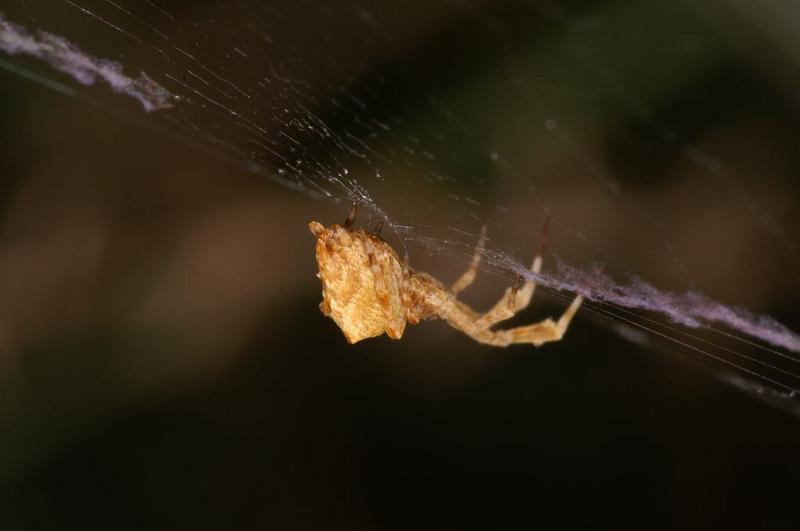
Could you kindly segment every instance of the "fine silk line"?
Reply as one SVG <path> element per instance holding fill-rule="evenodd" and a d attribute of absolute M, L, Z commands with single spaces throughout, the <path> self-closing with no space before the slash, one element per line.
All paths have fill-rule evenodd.
<path fill-rule="evenodd" d="M 716 361 L 760 379 L 771 384 L 779 387 L 793 394 L 797 393 L 799 390 L 792 387 L 763 374 L 711 353 L 698 347 L 669 335 L 651 327 L 646 326 L 640 323 L 617 314 L 596 304 L 588 303 L 585 300 L 583 306 L 596 313 L 604 314 L 610 318 L 619 320 L 670 341 L 700 353 Z M 770 365 L 742 354 L 730 352 L 759 364 L 770 368 L 780 372 L 786 372 L 796 378 L 800 379 L 800 376 L 795 374 Z M 549 292 L 556 298 L 563 301 L 571 300 L 562 295 Z M 712 343 L 706 342 L 718 348 L 725 348 Z"/>

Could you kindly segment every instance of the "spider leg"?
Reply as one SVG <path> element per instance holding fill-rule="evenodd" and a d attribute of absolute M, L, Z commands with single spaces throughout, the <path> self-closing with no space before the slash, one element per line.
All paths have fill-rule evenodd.
<path fill-rule="evenodd" d="M 354 202 L 352 208 L 345 221 L 343 226 L 348 229 L 352 227 L 356 217 L 358 209 L 358 204 Z"/>
<path fill-rule="evenodd" d="M 528 307 L 531 301 L 536 287 L 535 282 L 528 280 L 520 290 L 518 284 L 521 277 L 517 276 L 514 285 L 506 289 L 505 293 L 495 305 L 478 319 L 475 324 L 479 329 L 487 329 L 500 322 L 509 319 L 519 312 Z M 546 222 L 540 235 L 537 251 L 530 268 L 531 273 L 537 274 L 541 271 L 542 263 L 542 255 L 545 247 L 548 231 L 549 223 Z"/>
<path fill-rule="evenodd" d="M 470 335 L 480 342 L 495 346 L 507 346 L 511 344 L 532 344 L 538 347 L 545 343 L 560 340 L 566 332 L 572 319 L 583 301 L 582 295 L 577 295 L 570 305 L 556 322 L 549 318 L 531 325 L 522 326 L 506 330 L 494 331 L 485 329 Z"/>
<path fill-rule="evenodd" d="M 473 257 L 469 267 L 453 284 L 451 288 L 451 292 L 456 295 L 470 286 L 475 280 L 481 260 L 481 254 L 484 248 L 487 230 L 487 226 L 483 225 L 480 234 L 478 243 L 477 243 Z"/>
<path fill-rule="evenodd" d="M 481 318 L 477 318 L 466 306 L 459 302 L 449 307 L 445 317 L 450 325 L 462 331 L 477 341 L 488 345 L 504 347 L 513 344 L 532 344 L 538 347 L 545 343 L 560 340 L 566 332 L 572 319 L 583 301 L 583 297 L 578 294 L 557 322 L 549 318 L 534 324 L 522 326 L 506 330 L 493 331 L 480 325 Z"/>

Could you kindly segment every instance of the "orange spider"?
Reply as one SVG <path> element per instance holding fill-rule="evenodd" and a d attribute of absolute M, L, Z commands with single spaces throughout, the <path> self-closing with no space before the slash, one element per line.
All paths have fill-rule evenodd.
<path fill-rule="evenodd" d="M 423 319 L 439 318 L 481 343 L 504 347 L 512 344 L 527 343 L 539 346 L 562 338 L 583 299 L 578 294 L 557 322 L 549 318 L 537 323 L 506 330 L 491 330 L 492 326 L 510 318 L 529 305 L 536 285 L 529 280 L 518 290 L 518 282 L 506 290 L 502 298 L 486 313 L 479 314 L 457 299 L 457 295 L 472 284 L 477 274 L 485 239 L 485 226 L 470 266 L 449 289 L 430 275 L 410 269 L 406 261 L 402 262 L 390 245 L 376 235 L 352 229 L 356 211 L 355 206 L 342 227 L 336 223 L 327 228 L 313 220 L 307 226 L 317 239 L 316 252 L 323 298 L 320 308 L 323 314 L 332 317 L 350 343 L 386 333 L 391 339 L 401 339 L 406 323 L 416 324 Z M 533 261 L 531 271 L 538 274 L 542 262 L 540 249 Z"/>

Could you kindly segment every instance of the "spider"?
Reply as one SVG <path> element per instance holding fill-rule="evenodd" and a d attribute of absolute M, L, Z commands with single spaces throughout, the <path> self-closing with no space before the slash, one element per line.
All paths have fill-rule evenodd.
<path fill-rule="evenodd" d="M 391 339 L 401 339 L 406 323 L 417 324 L 420 320 L 438 318 L 477 341 L 489 345 L 503 347 L 513 344 L 527 343 L 537 346 L 561 339 L 582 302 L 582 296 L 577 295 L 557 322 L 549 318 L 535 324 L 504 330 L 492 330 L 493 326 L 512 317 L 529 305 L 536 285 L 529 280 L 519 290 L 519 278 L 490 310 L 481 315 L 457 299 L 457 295 L 472 284 L 476 276 L 485 242 L 486 230 L 484 225 L 469 268 L 448 288 L 427 273 L 411 270 L 407 258 L 402 262 L 391 246 L 377 235 L 352 228 L 357 209 L 355 205 L 343 225 L 334 224 L 327 228 L 313 220 L 307 225 L 316 240 L 316 252 L 323 297 L 320 307 L 323 314 L 333 318 L 350 344 L 386 333 Z M 531 266 L 531 272 L 538 273 L 541 268 L 542 236 L 539 249 Z"/>

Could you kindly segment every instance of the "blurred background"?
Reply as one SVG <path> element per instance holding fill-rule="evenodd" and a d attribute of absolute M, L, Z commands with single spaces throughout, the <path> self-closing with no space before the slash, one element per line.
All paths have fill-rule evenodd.
<path fill-rule="evenodd" d="M 439 321 L 408 328 L 401 342 L 380 337 L 351 346 L 317 307 L 321 297 L 308 221 L 342 222 L 353 200 L 362 201 L 361 227 L 389 218 L 386 240 L 409 253 L 413 265 L 449 283 L 465 268 L 480 225 L 488 222 L 491 249 L 528 263 L 544 218 L 554 218 L 545 268 L 559 260 L 584 269 L 601 263 L 614 278 L 642 277 L 665 291 L 696 291 L 800 329 L 798 137 L 800 88 L 796 5 L 790 1 L 681 2 L 489 0 L 293 2 L 0 0 L 0 13 L 16 25 L 61 36 L 90 56 L 118 62 L 131 77 L 143 72 L 175 95 L 172 108 L 146 113 L 137 101 L 98 83 L 88 87 L 33 56 L 0 54 L 0 523 L 1 529 L 359 529 L 547 528 L 795 529 L 795 489 L 800 476 L 799 417 L 726 382 L 719 364 L 685 345 L 681 330 L 659 328 L 667 338 L 625 325 L 623 313 L 593 305 L 581 311 L 564 341 L 541 348 L 484 348 Z M 477 308 L 489 308 L 514 275 L 490 262 L 463 299 Z M 571 294 L 542 289 L 512 326 L 559 314 Z M 705 350 L 767 357 L 768 353 L 702 330 Z"/>

